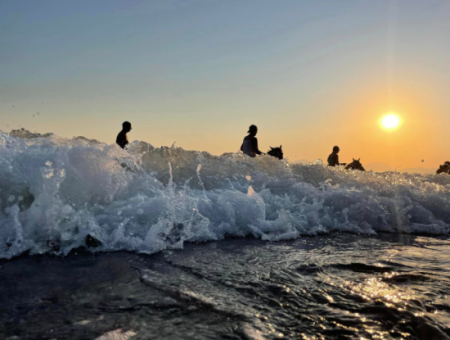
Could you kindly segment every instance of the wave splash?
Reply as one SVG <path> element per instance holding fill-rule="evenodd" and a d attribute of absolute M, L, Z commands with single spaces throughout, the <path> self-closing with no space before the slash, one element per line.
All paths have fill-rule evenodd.
<path fill-rule="evenodd" d="M 32 254 L 53 253 L 65 255 L 75 248 L 85 246 L 101 251 L 130 250 L 145 253 L 152 253 L 165 249 L 181 248 L 185 242 L 219 240 L 228 236 L 241 237 L 250 235 L 266 240 L 282 240 L 335 231 L 368 234 L 387 232 L 448 234 L 450 230 L 450 176 L 363 172 L 326 168 L 319 162 L 307 165 L 298 165 L 266 156 L 253 159 L 241 154 L 228 154 L 213 156 L 206 152 L 187 151 L 177 147 L 156 148 L 144 142 L 132 142 L 128 151 L 81 137 L 66 139 L 53 135 L 11 134 L 0 132 L 0 258 L 11 258 L 26 252 Z"/>

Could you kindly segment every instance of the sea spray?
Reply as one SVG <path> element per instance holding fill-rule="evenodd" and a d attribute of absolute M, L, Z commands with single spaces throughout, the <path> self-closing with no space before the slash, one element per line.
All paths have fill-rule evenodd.
<path fill-rule="evenodd" d="M 89 246 L 86 240 L 98 240 L 96 251 L 129 250 L 150 253 L 169 248 L 181 248 L 185 242 L 217 240 L 230 236 L 244 237 L 250 235 L 273 241 L 336 231 L 370 234 L 385 232 L 447 234 L 450 229 L 450 175 L 422 175 L 349 171 L 338 168 L 327 168 L 319 161 L 306 165 L 292 165 L 287 161 L 268 156 L 252 158 L 239 153 L 231 153 L 216 157 L 206 152 L 188 151 L 176 146 L 155 148 L 145 142 L 132 142 L 127 150 L 83 138 L 64 139 L 52 134 L 33 136 L 23 133 L 19 138 L 0 131 L 0 258 L 10 258 L 28 251 L 33 254 L 50 252 L 63 255 L 80 246 Z"/>

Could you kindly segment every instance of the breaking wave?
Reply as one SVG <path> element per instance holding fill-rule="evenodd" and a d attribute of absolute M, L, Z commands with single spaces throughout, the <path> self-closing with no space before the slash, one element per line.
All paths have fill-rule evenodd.
<path fill-rule="evenodd" d="M 232 153 L 216 157 L 206 152 L 187 151 L 177 147 L 156 148 L 144 142 L 133 142 L 127 152 L 114 145 L 109 145 L 81 137 L 66 139 L 51 134 L 37 135 L 24 131 L 9 134 L 0 131 L 0 258 L 11 258 L 26 252 L 31 254 L 54 253 L 63 255 L 78 247 L 87 246 L 96 251 L 130 250 L 145 253 L 152 253 L 169 248 L 181 248 L 185 242 L 192 242 L 223 239 L 228 236 L 239 237 L 251 236 L 276 241 L 335 231 L 368 234 L 391 232 L 431 234 L 448 234 L 450 229 L 450 176 L 348 171 L 324 167 L 320 161 L 306 165 L 291 164 L 268 156 L 254 158 Z"/>

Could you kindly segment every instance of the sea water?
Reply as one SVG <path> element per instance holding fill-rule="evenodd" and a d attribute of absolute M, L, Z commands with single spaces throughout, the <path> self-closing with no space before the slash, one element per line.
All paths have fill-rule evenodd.
<path fill-rule="evenodd" d="M 446 237 L 387 234 L 372 236 L 343 233 L 302 237 L 292 240 L 273 242 L 250 238 L 186 244 L 183 250 L 164 250 L 152 255 L 130 252 L 92 253 L 79 249 L 64 257 L 51 255 L 21 256 L 12 260 L 0 260 L 0 338 L 10 340 L 58 339 L 83 340 L 212 339 L 302 339 L 317 340 L 340 339 L 406 339 L 444 340 L 450 338 L 450 240 Z"/>
<path fill-rule="evenodd" d="M 450 253 L 450 176 L 346 171 L 340 168 L 326 168 L 319 160 L 305 166 L 267 156 L 252 158 L 236 153 L 213 156 L 206 152 L 188 151 L 173 146 L 157 148 L 145 142 L 133 142 L 127 150 L 79 137 L 67 140 L 51 134 L 40 136 L 26 132 L 11 134 L 0 132 L 0 262 L 1 297 L 0 336 L 9 339 L 241 339 L 445 339 L 449 337 Z"/>
<path fill-rule="evenodd" d="M 319 162 L 308 165 L 297 165 L 268 156 L 252 158 L 236 153 L 213 156 L 206 152 L 188 151 L 174 147 L 155 148 L 144 142 L 133 142 L 127 150 L 82 138 L 65 139 L 52 135 L 36 138 L 19 138 L 0 131 L 0 258 L 11 258 L 26 252 L 33 254 L 53 253 L 63 255 L 80 246 L 85 246 L 88 235 L 96 241 L 95 251 L 127 250 L 150 254 L 161 250 L 182 248 L 185 242 L 221 240 L 228 236 L 235 237 L 253 236 L 265 240 L 277 241 L 337 231 L 359 234 L 374 235 L 380 232 L 443 235 L 448 234 L 450 227 L 450 176 L 348 171 L 338 168 L 326 168 Z"/>

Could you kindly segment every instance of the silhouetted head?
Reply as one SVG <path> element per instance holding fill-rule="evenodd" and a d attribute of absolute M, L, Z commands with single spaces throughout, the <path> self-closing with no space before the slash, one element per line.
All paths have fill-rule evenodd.
<path fill-rule="evenodd" d="M 130 122 L 126 121 L 121 125 L 123 126 L 123 130 L 126 132 L 128 132 L 132 130 L 132 126 Z"/>
<path fill-rule="evenodd" d="M 334 146 L 333 148 L 333 152 L 335 153 L 339 153 L 340 150 L 338 146 Z"/>
<path fill-rule="evenodd" d="M 280 144 L 280 147 L 278 147 L 274 148 L 270 147 L 271 150 L 266 153 L 281 160 L 282 158 L 283 160 L 283 154 L 282 147 Z"/>
<path fill-rule="evenodd" d="M 258 130 L 257 126 L 255 125 L 251 125 L 249 128 L 248 133 L 254 135 L 256 135 Z"/>

